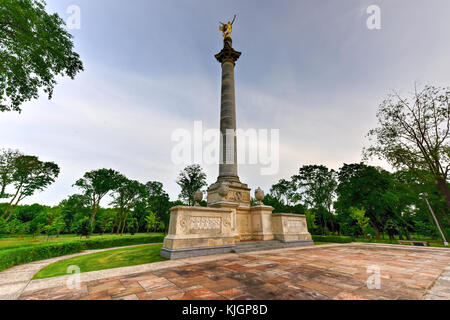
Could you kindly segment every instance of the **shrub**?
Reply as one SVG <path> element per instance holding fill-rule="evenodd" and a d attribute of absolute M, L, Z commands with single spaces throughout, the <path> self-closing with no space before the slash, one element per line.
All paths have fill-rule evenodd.
<path fill-rule="evenodd" d="M 129 236 L 105 238 L 100 238 L 77 240 L 55 243 L 49 243 L 25 246 L 17 248 L 2 250 L 0 250 L 0 271 L 11 267 L 17 265 L 56 257 L 81 252 L 86 250 L 112 248 L 115 247 L 162 242 L 165 236 L 158 234 L 154 235 L 136 236 Z"/>
<path fill-rule="evenodd" d="M 353 241 L 352 237 L 346 236 L 328 236 L 316 235 L 312 235 L 312 237 L 313 241 L 322 242 L 341 243 L 350 243 Z"/>

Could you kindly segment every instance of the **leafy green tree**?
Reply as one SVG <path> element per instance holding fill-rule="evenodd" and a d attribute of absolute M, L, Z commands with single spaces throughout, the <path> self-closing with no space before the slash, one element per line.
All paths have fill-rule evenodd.
<path fill-rule="evenodd" d="M 450 88 L 442 88 L 427 86 L 420 92 L 416 92 L 411 99 L 404 98 L 397 94 L 391 94 L 381 104 L 377 115 L 379 126 L 375 129 L 371 130 L 368 135 L 375 143 L 364 151 L 366 157 L 376 156 L 387 161 L 396 169 L 408 169 L 416 174 L 425 182 L 428 177 L 421 174 L 425 172 L 430 172 L 434 181 L 445 198 L 448 208 L 450 208 L 449 172 L 450 168 Z"/>
<path fill-rule="evenodd" d="M 10 210 L 12 206 L 17 206 L 19 202 L 25 198 L 33 195 L 37 191 L 41 191 L 43 190 L 53 183 L 58 176 L 60 171 L 58 165 L 52 162 L 43 162 L 38 159 L 38 157 L 34 156 L 21 155 L 14 160 L 14 171 L 12 175 L 13 183 L 16 192 L 13 194 L 9 203 L 2 215 L 2 217 L 6 217 L 8 221 L 14 211 Z"/>
<path fill-rule="evenodd" d="M 62 211 L 64 218 L 66 226 L 66 232 L 71 233 L 76 232 L 76 228 L 78 221 L 86 217 L 90 217 L 90 198 L 83 194 L 73 194 L 59 203 L 58 207 L 60 207 Z"/>
<path fill-rule="evenodd" d="M 114 222 L 117 218 L 118 214 L 117 209 L 113 208 L 102 208 L 104 209 L 100 209 L 97 215 L 96 220 L 96 224 L 97 228 L 101 234 L 104 234 L 108 230 L 112 232 Z"/>
<path fill-rule="evenodd" d="M 170 201 L 169 195 L 165 192 L 163 188 L 163 184 L 157 181 L 150 181 L 145 184 L 147 195 L 146 194 L 147 204 L 146 209 L 154 211 L 157 217 L 158 221 L 166 226 L 170 225 L 169 224 L 170 216 L 170 209 L 173 205 Z M 146 217 L 145 213 L 143 216 Z"/>
<path fill-rule="evenodd" d="M 113 200 L 112 204 L 118 209 L 118 216 L 119 220 L 117 228 L 117 234 L 124 232 L 128 218 L 130 212 L 132 208 L 136 206 L 137 202 L 142 202 L 145 195 L 145 186 L 138 181 L 129 179 L 124 176 L 120 176 L 118 180 L 118 186 L 113 190 L 112 194 Z"/>
<path fill-rule="evenodd" d="M 130 234 L 133 235 L 138 231 L 139 227 L 138 220 L 135 218 L 131 218 L 129 222 L 127 224 L 127 229 Z"/>
<path fill-rule="evenodd" d="M 267 194 L 264 199 L 263 202 L 264 205 L 272 206 L 274 209 L 273 213 L 288 213 L 301 214 L 305 214 L 305 206 L 300 203 L 298 203 L 294 205 L 287 205 L 283 202 L 279 202 L 281 201 L 276 197 L 271 194 Z M 252 200 L 252 206 L 257 204 L 257 202 L 253 197 Z"/>
<path fill-rule="evenodd" d="M 306 209 L 305 212 L 306 220 L 308 229 L 312 234 L 316 230 L 317 226 L 315 223 L 316 219 L 314 210 L 310 210 Z"/>
<path fill-rule="evenodd" d="M 360 163 L 361 164 L 345 164 L 339 171 L 338 176 L 339 184 L 337 188 L 337 192 L 338 198 L 335 204 L 336 209 L 342 214 L 349 211 L 350 208 L 356 208 L 364 209 L 366 215 L 370 220 L 370 224 L 374 229 L 378 239 L 384 230 L 384 225 L 389 217 L 390 219 L 397 214 L 398 203 L 398 198 L 393 189 L 393 182 L 392 175 L 387 171 Z"/>
<path fill-rule="evenodd" d="M 74 49 L 72 37 L 65 29 L 65 23 L 56 13 L 48 14 L 45 10 L 46 1 L 36 0 L 1 0 L 0 5 L 0 111 L 21 111 L 21 106 L 24 102 L 38 98 L 40 88 L 44 91 L 51 100 L 57 76 L 68 76 L 73 79 L 77 73 L 83 70 L 83 65 Z"/>
<path fill-rule="evenodd" d="M 50 235 L 55 235 L 59 238 L 60 233 L 64 230 L 65 226 L 64 216 L 63 216 L 61 208 L 57 207 L 54 207 L 49 210 L 47 214 L 47 223 L 44 229 L 47 235 L 47 239 L 49 239 Z"/>
<path fill-rule="evenodd" d="M 150 210 L 149 209 L 148 214 L 145 218 L 145 224 L 146 230 L 147 232 L 156 230 L 159 224 L 158 221 L 156 214 L 152 211 Z"/>
<path fill-rule="evenodd" d="M 88 238 L 92 231 L 92 227 L 90 221 L 88 217 L 84 217 L 84 218 L 79 220 L 75 229 L 77 233 L 80 237 L 84 236 L 87 238 Z"/>
<path fill-rule="evenodd" d="M 450 225 L 450 219 L 445 213 L 448 209 L 446 202 L 438 188 L 432 179 L 420 179 L 415 173 L 410 170 L 399 170 L 393 174 L 395 191 L 399 199 L 399 212 L 401 212 L 399 228 L 402 233 L 405 233 L 407 238 L 409 238 L 408 231 L 413 232 L 420 232 L 414 227 L 426 224 L 433 229 L 437 230 L 434 219 L 431 214 L 424 200 L 418 197 L 419 193 L 427 192 L 430 203 L 444 232 Z M 419 227 L 426 232 L 422 235 L 429 235 L 434 234 L 427 231 L 428 228 Z M 422 176 L 431 176 L 431 173 L 423 171 L 419 174 Z"/>
<path fill-rule="evenodd" d="M 270 194 L 276 198 L 280 203 L 283 203 L 289 206 L 293 203 L 295 203 L 298 199 L 296 196 L 296 187 L 295 183 L 292 182 L 294 181 L 289 181 L 284 179 L 280 179 L 279 182 L 273 185 L 272 186 L 270 190 Z"/>
<path fill-rule="evenodd" d="M 176 182 L 181 188 L 181 191 L 179 195 L 179 199 L 185 201 L 188 205 L 193 206 L 195 203 L 194 196 L 195 192 L 200 191 L 203 187 L 207 185 L 206 180 L 206 175 L 203 171 L 200 165 L 195 164 L 187 167 L 182 171 L 180 173 Z"/>
<path fill-rule="evenodd" d="M 94 226 L 95 217 L 100 207 L 100 203 L 104 196 L 108 194 L 111 191 L 117 188 L 120 184 L 122 177 L 120 173 L 114 170 L 110 169 L 99 169 L 91 171 L 85 173 L 83 177 L 75 182 L 74 186 L 75 186 L 83 190 L 85 196 L 89 198 L 91 213 L 90 223 L 93 228 Z"/>
<path fill-rule="evenodd" d="M 365 216 L 365 210 L 363 209 L 353 208 L 349 208 L 350 217 L 354 220 L 360 229 L 363 236 L 366 236 L 367 234 L 370 219 L 369 218 Z"/>
<path fill-rule="evenodd" d="M 295 184 L 297 192 L 297 198 L 301 199 L 308 208 L 314 210 L 316 217 L 320 219 L 321 225 L 326 234 L 328 231 L 328 226 L 329 224 L 334 232 L 334 226 L 332 208 L 335 191 L 337 185 L 336 178 L 336 174 L 334 170 L 330 170 L 326 167 L 321 165 L 307 165 L 300 168 L 298 174 L 292 177 L 292 182 Z"/>
<path fill-rule="evenodd" d="M 0 152 L 0 199 L 12 196 L 6 193 L 6 187 L 13 183 L 14 180 L 13 175 L 16 169 L 15 165 L 16 161 L 19 156 L 24 156 L 18 150 L 6 149 L 1 149 Z"/>

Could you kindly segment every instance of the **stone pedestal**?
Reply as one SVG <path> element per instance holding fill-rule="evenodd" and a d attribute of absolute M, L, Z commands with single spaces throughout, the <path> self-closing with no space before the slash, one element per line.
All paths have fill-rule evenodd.
<path fill-rule="evenodd" d="M 167 258 L 172 259 L 231 252 L 235 242 L 235 235 L 232 230 L 233 220 L 233 209 L 178 206 L 171 209 L 171 214 L 168 234 L 165 238 L 161 255 Z"/>
<path fill-rule="evenodd" d="M 239 207 L 244 208 L 250 208 L 250 188 L 245 184 L 238 182 L 217 182 L 210 186 L 207 191 L 207 200 L 208 206 L 212 206 L 216 203 L 222 201 L 231 202 L 236 203 Z M 223 183 L 229 188 L 228 194 L 224 196 L 220 195 L 219 189 Z"/>
<path fill-rule="evenodd" d="M 264 241 L 269 240 L 273 240 L 274 236 L 272 230 L 272 212 L 274 209 L 273 207 L 262 205 L 258 205 L 250 208 L 251 220 L 251 225 L 252 229 L 251 231 L 253 240 L 260 240 Z"/>
<path fill-rule="evenodd" d="M 313 243 L 311 235 L 308 231 L 306 221 L 306 216 L 304 215 L 293 214 L 283 213 L 272 214 L 272 223 L 274 238 L 281 241 L 285 242 L 298 241 L 307 241 Z"/>

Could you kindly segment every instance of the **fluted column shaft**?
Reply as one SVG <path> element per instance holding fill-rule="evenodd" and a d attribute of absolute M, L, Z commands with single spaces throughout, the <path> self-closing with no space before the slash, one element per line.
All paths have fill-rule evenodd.
<path fill-rule="evenodd" d="M 224 48 L 220 53 L 216 55 L 217 60 L 221 63 L 222 69 L 221 105 L 220 124 L 221 138 L 221 162 L 219 165 L 219 174 L 218 181 L 239 181 L 237 169 L 237 155 L 236 132 L 236 115 L 235 92 L 234 70 L 235 64 L 241 54 L 232 48 L 232 42 L 231 38 L 225 38 L 224 43 Z"/>

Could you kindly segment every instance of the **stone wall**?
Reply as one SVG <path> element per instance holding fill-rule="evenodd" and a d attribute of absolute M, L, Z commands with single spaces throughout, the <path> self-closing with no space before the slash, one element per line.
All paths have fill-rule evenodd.
<path fill-rule="evenodd" d="M 272 223 L 274 238 L 277 240 L 288 242 L 289 241 L 296 241 L 313 240 L 307 228 L 306 219 L 305 215 L 283 213 L 272 214 Z"/>

